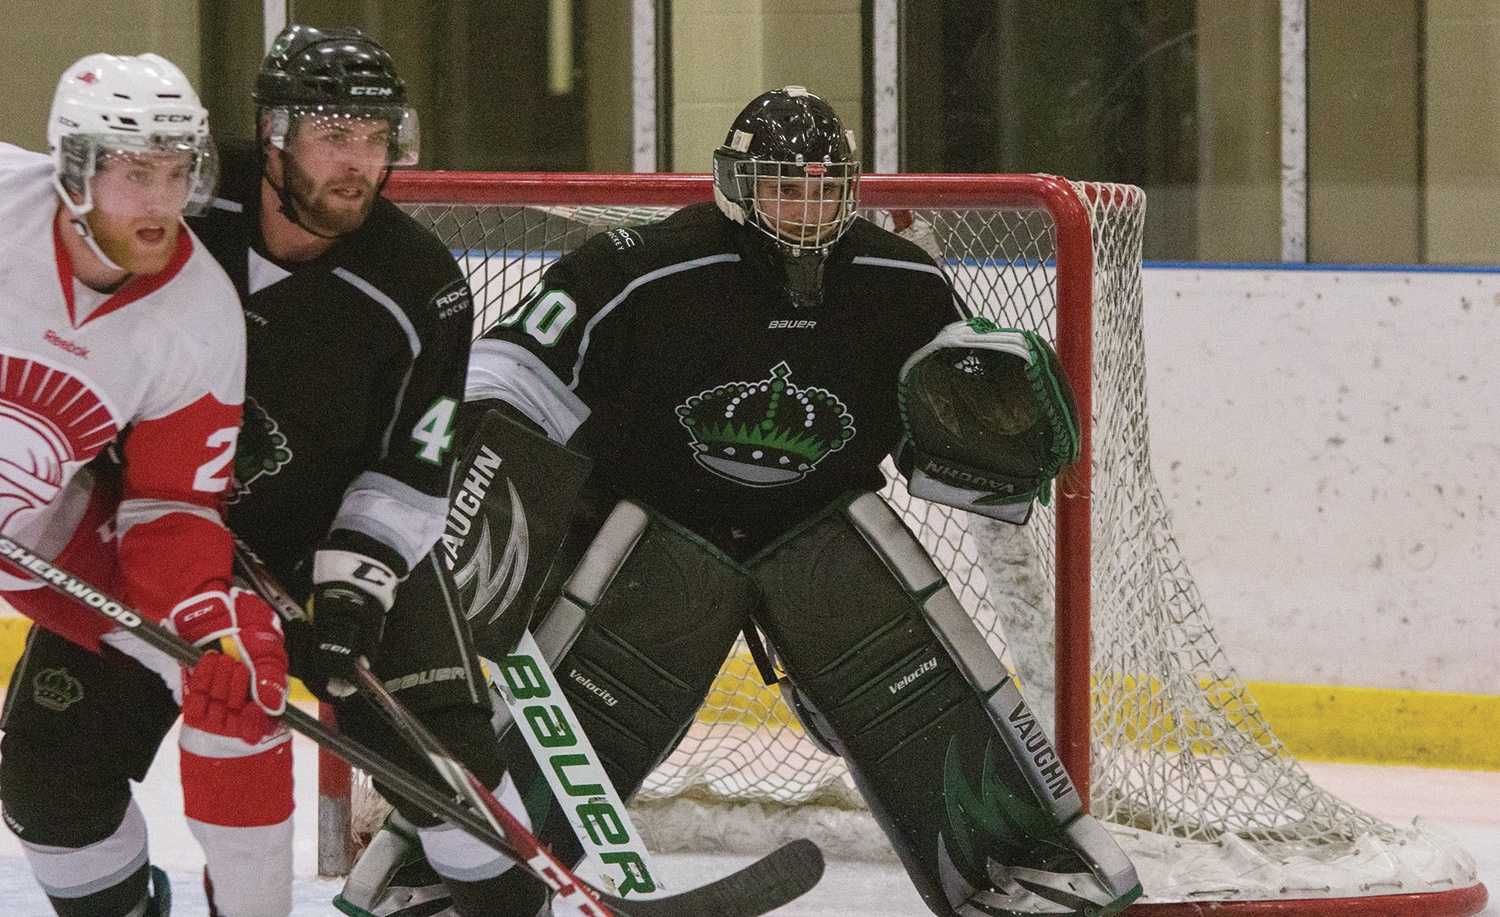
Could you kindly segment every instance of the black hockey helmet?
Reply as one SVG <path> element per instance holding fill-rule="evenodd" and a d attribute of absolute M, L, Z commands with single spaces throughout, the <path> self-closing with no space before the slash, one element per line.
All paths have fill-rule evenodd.
<path fill-rule="evenodd" d="M 791 251 L 822 250 L 836 242 L 857 215 L 859 168 L 852 132 L 845 130 L 830 104 L 800 86 L 788 86 L 763 93 L 748 104 L 734 121 L 723 144 L 713 153 L 715 198 L 721 210 L 734 221 L 753 225 Z M 783 197 L 782 182 L 806 195 L 796 201 Z M 795 231 L 787 231 L 788 212 L 792 212 Z"/>
<path fill-rule="evenodd" d="M 294 115 L 317 114 L 334 117 L 383 118 L 391 123 L 390 165 L 396 166 L 416 165 L 419 151 L 419 128 L 415 111 L 407 104 L 407 85 L 398 75 L 390 55 L 380 44 L 356 28 L 321 29 L 295 23 L 286 27 L 275 39 L 258 72 L 252 97 L 260 111 L 271 115 L 270 142 L 281 148 Z"/>

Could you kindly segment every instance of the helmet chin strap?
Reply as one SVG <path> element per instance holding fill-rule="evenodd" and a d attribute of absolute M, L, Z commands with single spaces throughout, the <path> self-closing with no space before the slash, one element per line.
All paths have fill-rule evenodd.
<path fill-rule="evenodd" d="M 77 234 L 82 238 L 89 249 L 108 269 L 116 271 L 126 271 L 108 256 L 97 243 L 91 228 L 86 219 L 87 214 L 93 210 L 92 191 L 88 181 L 92 178 L 92 170 L 83 178 L 83 194 L 84 200 L 80 203 L 75 202 L 68 192 L 60 175 L 54 175 L 53 184 L 63 204 L 69 212 L 69 220 Z"/>
<path fill-rule="evenodd" d="M 76 214 L 70 217 L 70 221 L 77 232 L 94 255 L 110 270 L 125 271 L 123 267 L 114 262 L 102 249 L 98 244 L 96 239 L 84 216 Z"/>
<path fill-rule="evenodd" d="M 82 209 L 67 198 L 63 198 L 63 206 L 68 207 L 68 222 L 74 225 L 74 231 L 80 235 L 95 257 L 104 262 L 104 266 L 111 270 L 125 270 L 113 262 L 115 259 L 104 253 L 104 249 L 99 248 L 99 240 L 93 236 L 93 227 L 90 227 L 87 217 L 93 208 L 92 204 L 86 203 Z M 126 278 L 130 277 L 130 272 L 126 272 Z"/>

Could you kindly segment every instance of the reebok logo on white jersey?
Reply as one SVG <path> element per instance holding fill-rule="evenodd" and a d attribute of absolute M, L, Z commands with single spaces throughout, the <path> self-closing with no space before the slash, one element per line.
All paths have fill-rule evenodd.
<path fill-rule="evenodd" d="M 89 349 L 64 338 L 53 330 L 49 329 L 44 333 L 44 341 L 80 358 L 87 358 Z"/>
<path fill-rule="evenodd" d="M 768 330 L 795 329 L 813 329 L 817 324 L 816 320 L 773 320 L 767 326 Z"/>

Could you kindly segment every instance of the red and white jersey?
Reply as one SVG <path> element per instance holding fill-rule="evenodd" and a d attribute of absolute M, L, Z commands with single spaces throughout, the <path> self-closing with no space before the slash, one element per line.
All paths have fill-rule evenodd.
<path fill-rule="evenodd" d="M 80 468 L 123 433 L 125 463 L 115 531 L 125 598 L 155 618 L 202 588 L 223 588 L 231 566 L 231 541 L 222 523 L 223 499 L 232 469 L 244 385 L 245 335 L 238 297 L 226 275 L 184 226 L 170 266 L 159 274 L 134 278 L 113 295 L 100 294 L 79 283 L 55 222 L 58 203 L 49 158 L 0 143 L 0 531 L 50 557 L 68 543 L 87 497 L 67 488 Z M 26 588 L 26 580 L 0 572 L 0 590 Z"/>

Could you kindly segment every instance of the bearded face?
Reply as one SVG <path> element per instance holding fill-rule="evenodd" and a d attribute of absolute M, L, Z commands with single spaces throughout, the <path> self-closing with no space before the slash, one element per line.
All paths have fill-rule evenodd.
<path fill-rule="evenodd" d="M 315 233 L 327 236 L 343 235 L 360 227 L 374 205 L 380 180 L 387 167 L 391 125 L 384 119 L 307 115 L 300 118 L 296 128 L 288 137 L 280 156 L 282 179 L 302 222 Z"/>

